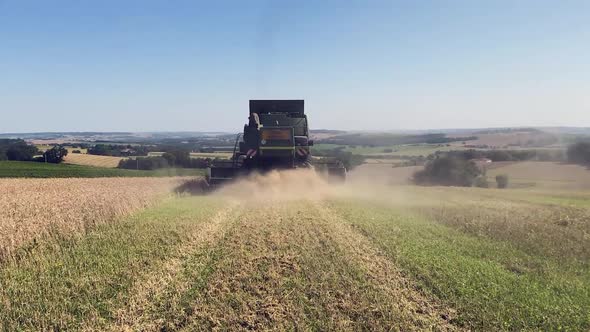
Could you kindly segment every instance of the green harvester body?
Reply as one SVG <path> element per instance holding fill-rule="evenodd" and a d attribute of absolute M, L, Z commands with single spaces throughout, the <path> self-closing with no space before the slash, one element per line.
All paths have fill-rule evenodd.
<path fill-rule="evenodd" d="M 244 131 L 237 136 L 232 159 L 225 161 L 217 161 L 209 168 L 207 178 L 209 185 L 216 186 L 254 172 L 262 173 L 274 170 L 279 170 L 303 168 L 313 168 L 322 173 L 326 174 L 332 179 L 344 180 L 346 176 L 346 170 L 340 161 L 312 158 L 311 151 L 314 142 L 310 139 L 307 115 L 304 111 L 304 100 L 250 100 L 249 107 L 249 121 L 244 127 Z"/>

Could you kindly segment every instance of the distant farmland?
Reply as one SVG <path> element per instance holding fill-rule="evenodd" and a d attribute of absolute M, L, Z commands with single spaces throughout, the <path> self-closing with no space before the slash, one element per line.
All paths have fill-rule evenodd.
<path fill-rule="evenodd" d="M 505 174 L 509 176 L 510 187 L 515 188 L 535 188 L 548 190 L 553 189 L 576 190 L 590 190 L 590 172 L 587 168 L 582 166 L 551 162 L 526 161 L 522 162 L 499 162 L 490 164 L 486 173 L 489 183 L 494 187 L 496 175 Z M 409 167 L 392 167 L 390 164 L 374 162 L 376 163 L 362 165 L 350 173 L 351 180 L 376 178 L 381 180 L 382 183 L 397 184 L 408 184 L 415 171 L 422 168 L 413 166 Z"/>
<path fill-rule="evenodd" d="M 69 152 L 63 162 L 70 164 L 90 166 L 110 168 L 116 168 L 119 164 L 120 160 L 125 159 L 121 157 L 106 156 L 86 154 L 80 153 L 78 154 Z"/>
<path fill-rule="evenodd" d="M 231 152 L 211 152 L 207 153 L 203 152 L 193 152 L 189 154 L 191 158 L 207 158 L 214 159 L 218 158 L 223 159 L 227 159 L 231 158 L 232 154 Z M 148 156 L 161 156 L 165 153 L 163 152 L 150 152 L 149 151 Z"/>
<path fill-rule="evenodd" d="M 88 166 L 64 164 L 54 164 L 38 162 L 0 161 L 0 178 L 85 178 L 108 177 L 157 177 L 180 176 L 199 176 L 204 175 L 205 171 L 201 169 L 161 169 L 152 171 L 105 168 Z"/>
<path fill-rule="evenodd" d="M 427 144 L 405 145 L 380 146 L 374 147 L 354 145 L 321 144 L 319 144 L 313 147 L 314 150 L 330 150 L 339 149 L 343 151 L 350 152 L 354 154 L 361 155 L 368 157 L 389 157 L 393 158 L 400 157 L 416 157 L 421 156 L 425 157 L 438 151 L 462 150 L 466 148 L 459 146 L 448 146 L 445 144 Z"/>
<path fill-rule="evenodd" d="M 491 169 L 487 174 L 492 178 L 499 174 L 505 174 L 509 175 L 514 187 L 530 187 L 532 186 L 549 189 L 590 189 L 590 170 L 583 166 L 550 162 L 518 162 L 516 163 L 509 163 L 505 166 Z"/>

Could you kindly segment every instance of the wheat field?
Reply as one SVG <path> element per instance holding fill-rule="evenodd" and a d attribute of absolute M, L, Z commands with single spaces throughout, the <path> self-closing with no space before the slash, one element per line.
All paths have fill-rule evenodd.
<path fill-rule="evenodd" d="M 82 235 L 95 226 L 150 206 L 158 198 L 171 192 L 174 187 L 178 185 L 182 178 L 127 178 L 81 179 L 71 178 L 69 179 L 0 179 L 0 250 L 0 260 L 8 258 L 16 254 L 26 254 L 26 244 L 33 245 L 41 239 L 77 235 Z"/>
<path fill-rule="evenodd" d="M 79 154 L 69 153 L 64 160 L 65 163 L 79 165 L 101 167 L 112 168 L 116 168 L 119 164 L 119 163 L 123 158 L 119 157 L 107 156 L 94 155 L 86 154 Z"/>

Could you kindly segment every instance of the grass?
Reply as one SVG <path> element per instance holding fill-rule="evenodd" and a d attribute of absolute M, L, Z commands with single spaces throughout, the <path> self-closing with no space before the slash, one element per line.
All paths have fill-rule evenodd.
<path fill-rule="evenodd" d="M 490 223 L 465 216 L 469 207 L 446 210 L 436 218 L 417 212 L 409 212 L 404 208 L 386 207 L 373 204 L 360 204 L 356 202 L 334 203 L 335 210 L 342 214 L 347 221 L 354 225 L 382 248 L 394 262 L 398 264 L 429 293 L 456 309 L 459 314 L 453 324 L 481 330 L 535 330 L 546 329 L 587 330 L 590 326 L 590 282 L 588 242 L 583 236 L 573 240 L 574 245 L 565 243 L 566 248 L 576 250 L 568 253 L 561 250 L 562 241 L 570 234 L 553 234 L 548 228 L 536 227 L 525 233 L 519 229 L 522 216 L 515 216 L 514 220 L 508 222 L 503 218 Z M 499 218 L 497 214 L 491 213 L 483 218 Z M 535 235 L 534 244 L 528 239 L 531 233 Z M 470 223 L 481 224 L 465 228 Z"/>
<path fill-rule="evenodd" d="M 155 177 L 178 176 L 197 176 L 204 175 L 205 171 L 201 169 L 165 169 L 150 171 L 120 169 L 64 164 L 51 164 L 36 162 L 4 161 L 0 161 L 0 178 L 87 178 L 110 177 Z"/>

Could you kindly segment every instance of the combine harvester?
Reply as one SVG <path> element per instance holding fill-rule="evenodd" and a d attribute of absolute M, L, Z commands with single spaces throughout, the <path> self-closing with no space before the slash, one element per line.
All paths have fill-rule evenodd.
<path fill-rule="evenodd" d="M 244 132 L 239 134 L 236 140 L 232 159 L 224 161 L 216 161 L 208 170 L 207 183 L 212 187 L 216 187 L 232 180 L 249 175 L 254 172 L 262 173 L 274 170 L 282 170 L 306 168 L 315 170 L 332 181 L 344 181 L 346 177 L 346 169 L 340 161 L 328 158 L 316 158 L 311 156 L 311 148 L 314 142 L 310 139 L 307 116 L 304 112 L 304 100 L 250 100 L 250 108 L 249 123 L 244 126 Z"/>

